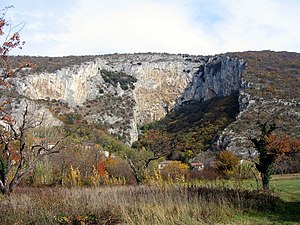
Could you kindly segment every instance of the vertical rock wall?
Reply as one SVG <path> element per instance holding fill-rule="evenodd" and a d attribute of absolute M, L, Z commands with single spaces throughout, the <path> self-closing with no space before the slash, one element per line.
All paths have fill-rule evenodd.
<path fill-rule="evenodd" d="M 219 97 L 228 96 L 235 91 L 239 91 L 241 87 L 241 74 L 244 69 L 244 64 L 242 60 L 234 59 L 224 56 L 220 57 L 215 57 L 209 58 L 208 62 L 200 66 L 198 71 L 196 72 L 190 85 L 185 91 L 181 97 L 178 101 L 179 105 L 189 101 L 204 101 L 215 97 Z"/>

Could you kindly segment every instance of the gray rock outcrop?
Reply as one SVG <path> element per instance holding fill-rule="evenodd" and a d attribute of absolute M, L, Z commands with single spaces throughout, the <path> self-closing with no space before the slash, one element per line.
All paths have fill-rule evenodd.
<path fill-rule="evenodd" d="M 124 138 L 130 143 L 138 139 L 138 126 L 163 118 L 167 113 L 175 107 L 190 101 L 204 101 L 214 97 L 228 96 L 234 91 L 240 91 L 243 83 L 240 75 L 244 69 L 243 61 L 235 58 L 231 58 L 225 55 L 210 57 L 183 55 L 157 54 L 135 54 L 109 55 L 99 56 L 93 61 L 70 67 L 61 69 L 52 74 L 46 72 L 24 76 L 20 76 L 11 80 L 18 93 L 33 101 L 43 99 L 49 102 L 57 101 L 67 105 L 66 110 L 57 113 L 78 112 L 90 123 L 102 123 L 107 125 L 109 131 Z M 126 75 L 126 79 L 121 77 Z"/>

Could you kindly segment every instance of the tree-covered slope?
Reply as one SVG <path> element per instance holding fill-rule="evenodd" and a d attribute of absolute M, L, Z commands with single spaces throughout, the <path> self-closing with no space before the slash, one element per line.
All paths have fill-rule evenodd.
<path fill-rule="evenodd" d="M 191 102 L 177 108 L 171 112 L 163 119 L 154 123 L 145 125 L 141 129 L 143 132 L 135 146 L 138 147 L 144 146 L 146 148 L 171 159 L 179 159 L 183 161 L 187 161 L 192 157 L 196 156 L 197 154 L 210 148 L 213 142 L 221 131 L 231 123 L 234 121 L 239 111 L 238 94 L 234 92 L 231 96 L 221 97 L 202 102 Z"/>
<path fill-rule="evenodd" d="M 229 97 L 212 99 L 204 102 L 195 102 L 181 107 L 168 114 L 164 119 L 149 125 L 142 127 L 143 131 L 137 146 L 142 146 L 157 151 L 158 148 L 163 153 L 168 152 L 167 149 L 157 147 L 158 143 L 170 143 L 170 148 L 171 154 L 167 154 L 167 157 L 185 160 L 194 156 L 198 153 L 203 151 L 221 149 L 227 148 L 246 157 L 248 150 L 252 148 L 249 138 L 253 135 L 257 134 L 257 120 L 274 120 L 278 125 L 277 133 L 285 134 L 294 137 L 299 138 L 300 134 L 300 117 L 300 53 L 261 51 L 256 52 L 225 53 L 227 55 L 243 59 L 246 63 L 246 69 L 242 74 L 245 89 L 242 88 L 239 96 L 233 95 Z"/>

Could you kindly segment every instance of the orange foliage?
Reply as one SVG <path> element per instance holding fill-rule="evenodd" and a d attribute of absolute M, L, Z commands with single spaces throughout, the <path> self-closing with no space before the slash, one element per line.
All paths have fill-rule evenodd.
<path fill-rule="evenodd" d="M 292 138 L 287 135 L 281 135 L 283 136 L 272 134 L 267 137 L 268 145 L 268 147 L 267 145 L 269 151 L 275 153 L 281 153 L 296 152 L 300 151 L 300 140 L 296 138 Z"/>
<path fill-rule="evenodd" d="M 107 173 L 105 169 L 105 162 L 103 161 L 99 163 L 98 163 L 96 167 L 97 171 L 99 175 L 99 176 L 103 177 L 106 176 Z"/>
<path fill-rule="evenodd" d="M 11 160 L 15 160 L 13 161 L 18 162 L 20 160 L 20 156 L 18 152 L 17 151 L 19 143 L 15 142 L 12 143 L 11 142 L 9 146 L 10 150 L 10 154 Z"/>
<path fill-rule="evenodd" d="M 0 17 L 0 36 L 5 35 L 10 35 L 12 32 L 12 35 L 6 37 L 4 43 L 1 43 L 0 48 L 0 64 L 1 70 L 2 68 L 4 72 L 4 76 L 0 81 L 0 85 L 2 85 L 9 88 L 9 84 L 4 80 L 8 77 L 9 77 L 13 76 L 14 72 L 10 66 L 7 59 L 9 54 L 11 50 L 17 48 L 22 49 L 22 47 L 25 43 L 26 42 L 21 42 L 21 40 L 19 32 L 14 32 L 13 34 L 13 31 L 10 27 L 8 22 L 4 19 L 5 13 L 2 13 L 2 17 Z M 5 31 L 6 26 L 10 28 L 6 33 Z M 8 9 L 7 7 L 4 11 Z"/>
<path fill-rule="evenodd" d="M 20 160 L 20 156 L 17 150 L 18 148 L 19 143 L 17 142 L 11 142 L 11 144 L 10 142 L 8 146 L 9 150 L 9 153 L 10 161 L 18 162 Z M 3 152 L 2 151 L 2 155 L 5 160 L 7 160 L 8 156 Z M 3 144 L 1 144 L 0 147 L 2 149 L 4 149 L 5 148 Z"/>
<path fill-rule="evenodd" d="M 118 163 L 117 162 L 114 158 L 110 157 L 108 158 L 104 161 L 105 168 L 107 166 L 114 166 Z"/>
<path fill-rule="evenodd" d="M 290 137 L 287 135 L 278 135 L 272 134 L 267 137 L 268 144 L 267 147 L 268 151 L 278 156 L 277 161 L 278 162 L 282 161 L 282 160 L 286 159 L 288 153 L 291 153 L 300 152 L 300 141 L 298 138 L 294 138 Z"/>

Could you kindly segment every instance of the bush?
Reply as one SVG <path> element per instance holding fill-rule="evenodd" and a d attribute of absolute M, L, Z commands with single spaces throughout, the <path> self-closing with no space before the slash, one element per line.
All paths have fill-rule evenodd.
<path fill-rule="evenodd" d="M 124 183 L 126 180 L 126 184 L 136 184 L 135 179 L 133 175 L 132 170 L 126 161 L 116 158 L 109 158 L 104 161 L 105 169 L 110 177 L 113 178 L 124 180 Z"/>
<path fill-rule="evenodd" d="M 216 163 L 217 169 L 219 172 L 223 177 L 228 179 L 229 178 L 237 172 L 237 166 L 238 166 L 240 161 L 238 157 L 233 153 L 229 151 L 223 150 L 218 153 L 216 159 Z"/>
<path fill-rule="evenodd" d="M 118 82 L 123 90 L 128 90 L 129 88 L 134 89 L 134 83 L 138 80 L 134 77 L 122 72 L 115 72 L 102 69 L 103 70 L 100 70 L 102 76 L 105 82 L 109 83 L 115 87 L 117 87 Z"/>
<path fill-rule="evenodd" d="M 242 163 L 237 166 L 237 170 L 238 178 L 243 179 L 255 178 L 259 176 L 258 172 L 255 166 L 254 162 L 245 160 Z"/>
<path fill-rule="evenodd" d="M 189 169 L 188 165 L 185 164 L 180 162 L 181 161 L 173 161 L 171 162 L 161 170 L 161 174 L 164 179 L 181 180 L 183 179 L 183 181 L 188 173 Z"/>
<path fill-rule="evenodd" d="M 190 172 L 190 177 L 189 177 L 191 180 L 196 179 L 210 180 L 214 180 L 218 179 L 218 178 L 220 175 L 216 169 L 211 167 L 205 167 L 203 171 L 198 171 L 194 170 Z"/>

